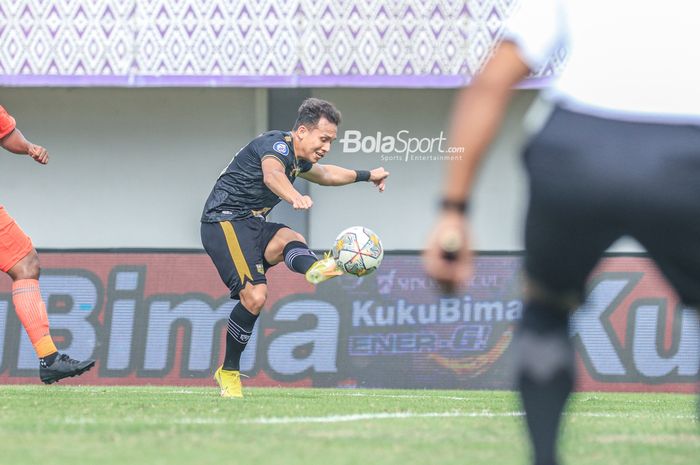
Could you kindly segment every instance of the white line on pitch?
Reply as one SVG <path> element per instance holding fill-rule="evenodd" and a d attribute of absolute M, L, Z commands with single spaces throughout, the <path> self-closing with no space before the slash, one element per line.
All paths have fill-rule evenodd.
<path fill-rule="evenodd" d="M 481 412 L 438 412 L 420 413 L 412 412 L 378 413 L 321 416 L 311 417 L 263 417 L 241 421 L 238 423 L 251 424 L 289 424 L 312 423 L 334 423 L 391 419 L 424 418 L 437 418 L 452 417 L 475 418 L 520 417 L 524 416 L 524 412 L 493 412 L 483 411 Z M 609 413 L 583 412 L 578 413 L 572 412 L 566 416 L 598 418 L 633 418 L 642 419 L 646 418 L 675 419 L 698 421 L 697 417 L 693 415 L 675 415 L 669 416 L 665 415 L 641 414 Z"/>
<path fill-rule="evenodd" d="M 329 393 L 328 397 L 361 397 L 394 398 L 417 399 L 436 399 L 459 400 L 471 400 L 474 398 L 466 397 L 437 395 L 414 395 L 382 394 L 360 393 L 355 393 L 350 392 L 346 393 Z"/>
<path fill-rule="evenodd" d="M 436 412 L 420 413 L 416 412 L 372 413 L 322 416 L 284 417 L 262 417 L 237 421 L 224 417 L 148 418 L 124 417 L 117 419 L 106 419 L 91 417 L 67 417 L 52 421 L 59 424 L 72 425 L 119 424 L 173 425 L 219 425 L 232 423 L 247 424 L 259 424 L 270 425 L 328 423 L 335 423 L 395 419 L 428 418 L 489 418 L 522 417 L 525 413 L 516 411 L 504 412 L 491 412 L 487 411 L 475 412 L 454 412 Z M 664 415 L 625 413 L 585 412 L 572 412 L 567 414 L 568 417 L 603 418 L 655 419 L 686 420 L 698 422 L 698 418 L 694 415 Z"/>
<path fill-rule="evenodd" d="M 369 420 L 394 419 L 417 418 L 465 417 L 514 417 L 524 415 L 520 412 L 504 412 L 500 413 L 490 412 L 432 412 L 426 413 L 404 412 L 398 412 L 394 413 L 377 413 L 323 416 L 313 417 L 263 417 L 255 419 L 245 420 L 240 421 L 240 423 L 255 424 L 281 424 L 304 423 L 333 423 Z"/>
<path fill-rule="evenodd" d="M 229 421 L 225 418 L 209 418 L 203 417 L 205 418 L 182 418 L 173 420 L 173 423 L 181 425 L 197 425 L 220 424 L 225 424 Z"/>
<path fill-rule="evenodd" d="M 697 416 L 691 414 L 685 415 L 686 414 L 674 415 L 658 415 L 651 413 L 644 414 L 634 413 L 628 413 L 620 412 L 616 413 L 594 412 L 572 412 L 564 414 L 570 416 L 598 418 L 637 418 L 641 419 L 646 418 L 671 419 L 698 420 Z"/>

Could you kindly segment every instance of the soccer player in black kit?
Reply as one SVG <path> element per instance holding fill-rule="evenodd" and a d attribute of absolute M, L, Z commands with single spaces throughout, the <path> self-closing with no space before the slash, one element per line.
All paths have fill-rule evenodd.
<path fill-rule="evenodd" d="M 304 274 L 310 283 L 316 284 L 342 274 L 331 256 L 319 260 L 306 244 L 303 236 L 283 224 L 266 221 L 266 216 L 274 206 L 283 199 L 299 211 L 309 209 L 313 204 L 311 197 L 298 192 L 292 185 L 297 175 L 318 185 L 337 186 L 371 180 L 382 193 L 389 173 L 381 167 L 370 171 L 358 171 L 317 163 L 329 152 L 331 144 L 336 138 L 341 115 L 334 105 L 324 100 L 308 98 L 301 105 L 292 131 L 273 130 L 260 135 L 240 150 L 219 177 L 206 202 L 201 221 L 201 236 L 203 245 L 230 291 L 231 298 L 238 300 L 229 317 L 226 339 L 226 351 L 223 365 L 216 370 L 215 378 L 221 389 L 221 397 L 243 397 L 240 376 L 240 358 L 251 335 L 256 320 L 267 299 L 266 270 L 282 261 L 293 271 Z"/>

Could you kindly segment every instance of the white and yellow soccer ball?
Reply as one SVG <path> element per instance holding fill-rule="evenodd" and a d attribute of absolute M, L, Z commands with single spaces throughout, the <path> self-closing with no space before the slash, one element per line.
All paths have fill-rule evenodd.
<path fill-rule="evenodd" d="M 346 273 L 358 276 L 364 276 L 369 274 L 376 270 L 380 265 L 383 258 L 384 249 L 378 235 L 368 228 L 361 226 L 353 226 L 342 231 L 337 237 L 332 252 L 337 265 Z"/>

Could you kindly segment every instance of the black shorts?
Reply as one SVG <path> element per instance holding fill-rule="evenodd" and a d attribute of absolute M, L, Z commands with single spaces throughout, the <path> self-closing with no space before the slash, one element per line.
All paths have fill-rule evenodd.
<path fill-rule="evenodd" d="M 263 219 L 258 217 L 251 217 L 242 220 L 228 221 L 217 223 L 201 223 L 201 239 L 205 250 L 211 258 L 223 281 L 230 290 L 231 298 L 238 299 L 240 292 L 248 282 L 255 284 L 266 283 L 265 271 L 272 266 L 266 262 L 264 255 L 265 249 L 278 230 L 289 226 L 278 223 L 267 222 Z"/>
<path fill-rule="evenodd" d="M 523 157 L 530 177 L 530 202 L 527 216 L 525 244 L 526 250 L 525 267 L 529 277 L 550 291 L 583 294 L 586 279 L 604 251 L 620 237 L 628 235 L 639 240 L 686 304 L 697 305 L 700 301 L 700 126 L 689 126 L 624 122 L 575 113 L 559 108 L 553 114 L 544 128 L 527 146 Z"/>

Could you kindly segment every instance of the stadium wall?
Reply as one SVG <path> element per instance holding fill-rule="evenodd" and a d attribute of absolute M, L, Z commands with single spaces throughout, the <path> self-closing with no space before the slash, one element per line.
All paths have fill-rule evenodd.
<path fill-rule="evenodd" d="M 49 165 L 41 166 L 26 158 L 3 153 L 0 159 L 1 201 L 39 247 L 77 248 L 92 247 L 200 247 L 198 221 L 202 206 L 217 176 L 240 146 L 256 133 L 256 106 L 254 90 L 222 89 L 211 90 L 201 89 L 1 89 L 0 101 L 17 119 L 18 125 L 30 140 L 46 146 L 51 154 Z"/>
<path fill-rule="evenodd" d="M 511 389 L 515 355 L 512 345 L 513 327 L 522 314 L 519 254 L 494 254 L 478 256 L 468 292 L 452 297 L 440 297 L 422 272 L 417 254 L 390 254 L 376 273 L 360 279 L 348 275 L 314 287 L 281 265 L 269 271 L 270 295 L 242 360 L 242 371 L 250 376 L 247 386 L 295 386 L 477 389 Z M 41 289 L 49 311 L 52 332 L 59 347 L 78 359 L 96 357 L 97 368 L 72 383 L 125 384 L 212 385 L 211 375 L 222 359 L 226 320 L 234 302 L 230 300 L 207 256 L 200 252 L 74 253 L 44 251 Z M 700 328 L 697 313 L 681 306 L 649 259 L 642 256 L 608 256 L 591 276 L 588 305 L 573 315 L 571 333 L 577 349 L 579 390 L 695 392 L 699 373 Z M 13 311 L 9 278 L 0 276 L 0 383 L 37 382 L 37 362 L 31 346 Z"/>
<path fill-rule="evenodd" d="M 0 156 L 1 201 L 41 248 L 101 248 L 123 247 L 200 248 L 198 220 L 204 200 L 219 173 L 240 147 L 266 127 L 265 89 L 4 89 L 0 89 L 0 102 L 14 114 L 20 127 L 31 140 L 49 147 L 52 159 L 44 168 L 27 159 L 7 154 Z M 310 186 L 315 204 L 310 213 L 310 244 L 315 248 L 326 248 L 341 229 L 354 224 L 364 224 L 380 233 L 387 249 L 421 249 L 439 194 L 444 162 L 405 160 L 398 151 L 389 162 L 379 152 L 344 153 L 341 143 L 337 141 L 327 162 L 354 168 L 384 166 L 392 173 L 386 193 L 380 194 L 366 184 L 334 188 Z M 520 226 L 524 205 L 524 184 L 517 153 L 522 134 L 519 123 L 534 95 L 534 91 L 519 91 L 500 137 L 494 145 L 478 189 L 474 212 L 478 247 L 487 250 L 517 250 L 521 247 Z M 417 138 L 437 138 L 444 132 L 455 90 L 347 89 L 315 89 L 312 95 L 336 102 L 345 116 L 338 139 L 348 130 L 360 131 L 364 135 L 395 135 L 402 130 Z"/>

